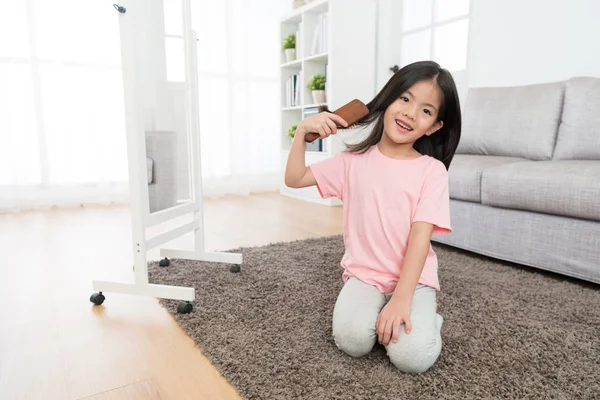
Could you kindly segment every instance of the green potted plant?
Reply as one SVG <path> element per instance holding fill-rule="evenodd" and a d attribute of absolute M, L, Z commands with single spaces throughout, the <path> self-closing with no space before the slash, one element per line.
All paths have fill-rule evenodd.
<path fill-rule="evenodd" d="M 290 62 L 296 60 L 296 38 L 295 34 L 289 34 L 288 36 L 284 38 L 283 43 L 283 49 L 285 53 L 286 62 Z"/>
<path fill-rule="evenodd" d="M 326 79 L 323 74 L 314 74 L 311 78 L 307 86 L 312 92 L 312 96 L 314 104 L 319 104 L 326 103 L 326 98 L 325 89 Z"/>
<path fill-rule="evenodd" d="M 290 127 L 288 130 L 288 136 L 292 139 L 294 138 L 296 131 L 298 125 L 296 124 L 295 124 L 291 126 Z"/>

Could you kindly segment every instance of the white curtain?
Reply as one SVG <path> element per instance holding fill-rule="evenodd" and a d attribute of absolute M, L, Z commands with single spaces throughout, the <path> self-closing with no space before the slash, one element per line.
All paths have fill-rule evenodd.
<path fill-rule="evenodd" d="M 231 0 L 215 1 L 197 0 L 192 2 L 192 24 L 199 37 L 198 50 L 200 108 L 200 121 L 204 191 L 208 195 L 218 195 L 226 193 L 242 194 L 257 191 L 276 190 L 279 184 L 278 175 L 280 168 L 279 126 L 278 111 L 280 103 L 279 72 L 280 57 L 279 20 L 290 4 L 280 0 Z"/>
<path fill-rule="evenodd" d="M 118 14 L 111 1 L 99 0 L 92 1 L 0 0 L 0 161 L 0 211 L 95 203 L 128 202 L 128 171 L 119 40 Z M 200 84 L 200 117 L 204 187 L 206 195 L 276 190 L 280 165 L 278 122 L 279 88 L 278 83 L 279 43 L 278 22 L 286 6 L 277 0 L 192 0 L 193 24 L 199 35 L 198 49 Z M 183 51 L 176 22 L 181 20 L 180 1 L 164 0 L 165 46 L 167 57 L 167 78 L 176 84 L 183 69 L 179 55 Z"/>

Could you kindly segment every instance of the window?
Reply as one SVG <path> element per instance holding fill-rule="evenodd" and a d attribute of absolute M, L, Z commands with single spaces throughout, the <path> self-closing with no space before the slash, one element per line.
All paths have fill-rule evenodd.
<path fill-rule="evenodd" d="M 163 5 L 164 18 L 165 38 L 166 72 L 167 80 L 173 82 L 185 82 L 185 63 L 184 52 L 183 29 L 183 23 L 182 2 L 179 0 L 164 0 Z"/>
<path fill-rule="evenodd" d="M 467 64 L 467 54 L 470 0 L 404 0 L 403 5 L 401 57 L 401 64 L 405 65 L 418 60 L 429 59 L 436 61 L 443 67 L 454 73 L 465 71 Z"/>
<path fill-rule="evenodd" d="M 128 181 L 118 19 L 111 2 L 85 2 L 85 6 L 76 0 L 66 0 L 59 3 L 39 0 L 3 1 L 0 17 L 0 77 L 0 187 L 43 186 L 111 183 Z"/>
<path fill-rule="evenodd" d="M 286 4 L 278 0 L 197 0 L 191 2 L 191 26 L 198 38 L 197 49 L 199 123 L 204 194 L 243 193 L 262 189 L 272 176 L 276 178 L 280 168 L 278 121 L 273 115 L 273 110 L 278 109 L 280 64 L 279 19 Z M 175 87 L 185 80 L 185 70 L 181 0 L 164 0 L 164 28 L 167 80 Z M 274 178 L 271 187 L 276 188 L 278 184 Z"/>

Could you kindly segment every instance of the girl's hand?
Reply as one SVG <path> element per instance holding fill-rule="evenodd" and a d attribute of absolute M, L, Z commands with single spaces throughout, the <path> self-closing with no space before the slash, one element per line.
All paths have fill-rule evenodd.
<path fill-rule="evenodd" d="M 296 134 L 304 140 L 305 135 L 312 132 L 317 133 L 323 139 L 324 139 L 333 134 L 337 134 L 337 125 L 340 125 L 344 127 L 348 126 L 347 122 L 342 118 L 335 114 L 327 112 L 323 112 L 306 118 L 297 126 Z"/>
<path fill-rule="evenodd" d="M 402 323 L 405 323 L 405 330 L 406 334 L 409 334 L 411 330 L 410 311 L 410 304 L 399 300 L 394 300 L 393 296 L 388 303 L 383 307 L 377 319 L 376 326 L 376 331 L 378 335 L 378 340 L 380 344 L 387 345 L 390 343 L 390 337 L 395 344 L 398 340 Z"/>

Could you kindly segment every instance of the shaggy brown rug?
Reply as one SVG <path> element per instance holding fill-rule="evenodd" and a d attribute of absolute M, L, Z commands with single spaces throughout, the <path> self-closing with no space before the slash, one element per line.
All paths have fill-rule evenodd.
<path fill-rule="evenodd" d="M 354 360 L 337 349 L 332 339 L 331 318 L 337 295 L 342 286 L 340 260 L 343 254 L 342 237 L 330 237 L 231 250 L 243 253 L 244 261 L 241 273 L 230 273 L 228 265 L 173 259 L 170 267 L 162 268 L 150 263 L 150 282 L 196 287 L 196 297 L 193 314 L 176 314 L 177 301 L 161 300 L 202 351 L 245 399 L 600 399 L 600 287 L 539 271 L 489 259 L 437 244 L 433 244 L 440 260 L 440 278 L 442 289 L 439 299 L 439 312 L 445 318 L 442 330 L 443 348 L 439 360 L 429 371 L 420 375 L 404 374 L 393 368 L 380 344 L 366 357 Z"/>

